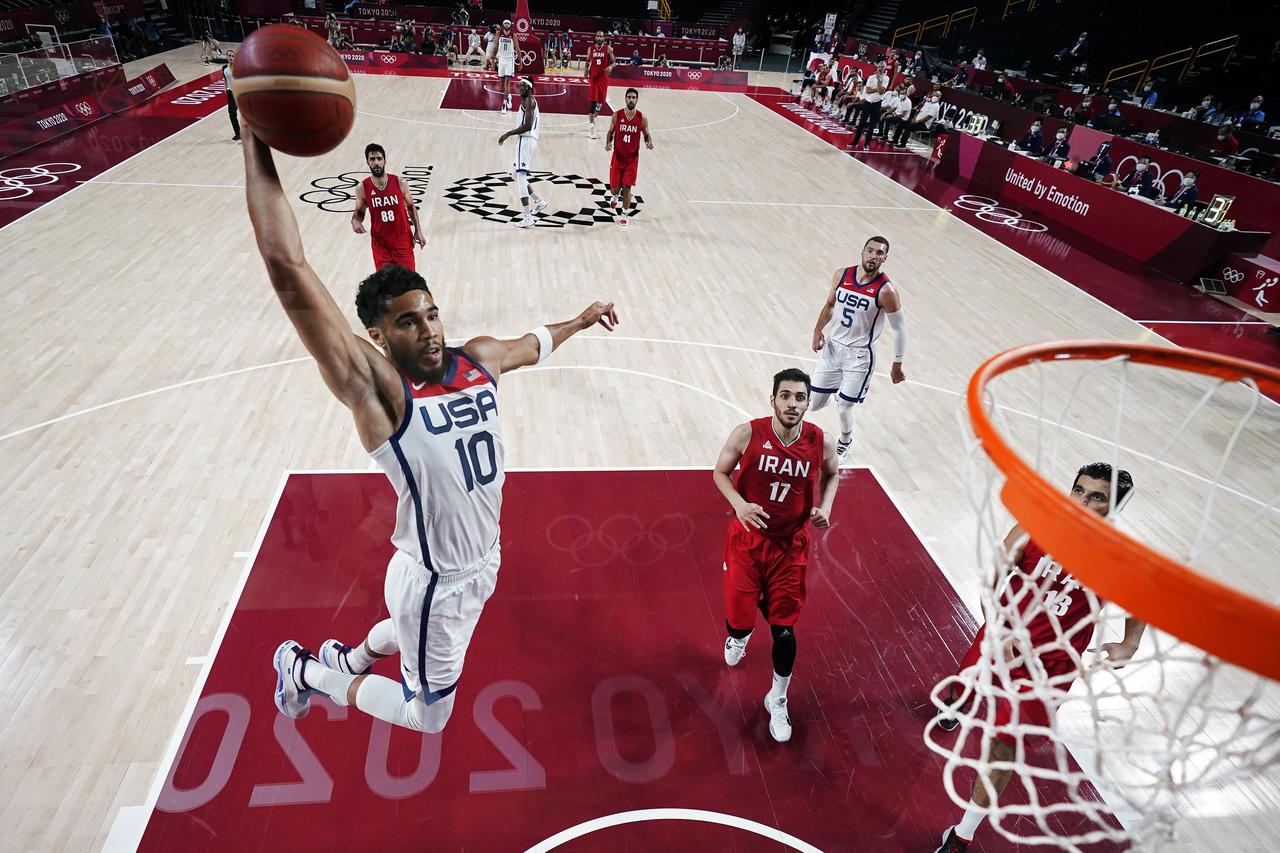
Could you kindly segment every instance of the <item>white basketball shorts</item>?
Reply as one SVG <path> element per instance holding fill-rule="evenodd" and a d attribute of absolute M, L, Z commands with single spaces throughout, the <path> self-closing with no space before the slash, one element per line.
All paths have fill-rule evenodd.
<path fill-rule="evenodd" d="M 515 139 L 515 151 L 511 171 L 513 175 L 517 172 L 528 172 L 532 170 L 532 164 L 537 148 L 537 140 L 518 135 Z"/>
<path fill-rule="evenodd" d="M 819 355 L 818 363 L 811 377 L 811 393 L 837 393 L 838 399 L 848 402 L 859 403 L 863 401 L 868 391 L 875 364 L 874 354 L 872 348 L 851 346 L 828 341 Z"/>
<path fill-rule="evenodd" d="M 385 600 L 395 627 L 406 699 L 419 693 L 430 702 L 437 696 L 447 695 L 459 679 L 470 640 L 485 604 L 495 590 L 500 560 L 500 545 L 496 541 L 491 550 L 474 565 L 451 575 L 435 575 L 414 558 L 398 550 L 388 564 L 384 588 Z"/>
<path fill-rule="evenodd" d="M 505 77 L 510 77 L 514 76 L 515 66 L 515 60 L 514 56 L 510 57 L 503 57 L 499 56 L 497 62 L 497 73 L 500 78 Z"/>

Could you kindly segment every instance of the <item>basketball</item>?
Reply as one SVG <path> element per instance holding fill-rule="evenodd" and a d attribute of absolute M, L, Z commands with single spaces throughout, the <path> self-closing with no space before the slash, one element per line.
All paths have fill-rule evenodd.
<path fill-rule="evenodd" d="M 232 86 L 239 110 L 243 112 L 254 133 L 271 147 L 286 154 L 302 157 L 316 156 L 332 150 L 347 136 L 353 125 L 356 103 L 355 86 L 346 64 L 333 47 L 318 35 L 296 26 L 276 24 L 258 29 L 247 37 L 234 59 Z"/>

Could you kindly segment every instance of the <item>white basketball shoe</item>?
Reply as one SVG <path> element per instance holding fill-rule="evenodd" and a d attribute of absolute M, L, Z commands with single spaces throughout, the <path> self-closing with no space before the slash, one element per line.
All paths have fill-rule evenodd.
<path fill-rule="evenodd" d="M 532 215 L 536 216 L 547 208 L 547 203 L 544 198 L 538 197 L 533 201 L 532 210 Z"/>
<path fill-rule="evenodd" d="M 518 227 L 527 229 L 532 227 L 535 225 L 535 221 L 531 215 L 523 215 L 513 223 Z"/>
<path fill-rule="evenodd" d="M 739 640 L 730 636 L 726 638 L 724 649 L 724 654 L 725 662 L 730 666 L 736 666 L 745 656 L 746 650 L 750 635 L 747 637 Z"/>
<path fill-rule="evenodd" d="M 839 438 L 836 446 L 838 462 L 842 462 L 845 461 L 851 448 L 852 443 L 852 439 L 847 439 Z"/>
<path fill-rule="evenodd" d="M 280 712 L 293 719 L 298 719 L 308 715 L 310 708 L 310 699 L 314 691 L 306 687 L 302 679 L 303 662 L 309 658 L 314 660 L 313 656 L 295 641 L 289 640 L 281 644 L 277 649 L 274 656 L 274 666 L 277 673 L 277 680 L 275 692 L 275 703 Z"/>
<path fill-rule="evenodd" d="M 320 646 L 318 654 L 321 663 L 327 668 L 341 673 L 358 676 L 368 674 L 371 668 L 366 668 L 360 671 L 354 670 L 348 662 L 348 653 L 352 651 L 353 647 L 342 643 L 338 640 L 332 638 L 327 640 Z"/>
<path fill-rule="evenodd" d="M 770 717 L 769 732 L 775 741 L 784 743 L 790 740 L 792 733 L 792 728 L 787 709 L 787 700 L 785 696 L 775 699 L 767 694 L 764 701 L 764 706 Z"/>

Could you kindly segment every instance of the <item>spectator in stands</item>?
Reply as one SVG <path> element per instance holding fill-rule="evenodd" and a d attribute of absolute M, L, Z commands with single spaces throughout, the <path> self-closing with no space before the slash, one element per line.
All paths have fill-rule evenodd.
<path fill-rule="evenodd" d="M 863 151 L 868 150 L 872 134 L 880 120 L 882 99 L 889 90 L 889 79 L 885 71 L 886 65 L 882 60 L 867 79 L 863 89 L 861 112 L 854 138 L 850 146 L 856 148 L 865 130 L 866 137 L 863 143 Z"/>
<path fill-rule="evenodd" d="M 490 26 L 489 30 L 484 37 L 484 48 L 486 58 L 484 62 L 486 69 L 490 61 L 488 57 L 491 51 L 492 43 L 497 35 L 498 27 L 497 23 Z"/>
<path fill-rule="evenodd" d="M 156 24 L 151 18 L 151 14 L 148 11 L 145 18 L 145 25 L 144 29 L 148 52 L 153 53 L 161 49 L 163 44 L 160 32 Z"/>
<path fill-rule="evenodd" d="M 1132 195 L 1154 199 L 1158 195 L 1154 185 L 1154 176 L 1149 167 L 1149 158 L 1144 157 L 1139 160 L 1134 169 L 1119 182 L 1118 188 Z"/>
<path fill-rule="evenodd" d="M 438 42 L 439 46 L 438 52 L 446 55 L 453 46 L 454 42 L 454 31 L 452 26 L 446 24 L 441 30 Z"/>
<path fill-rule="evenodd" d="M 1103 180 L 1112 170 L 1111 142 L 1102 142 L 1093 157 L 1076 165 L 1075 175 L 1097 182 Z"/>
<path fill-rule="evenodd" d="M 1235 120 L 1235 124 L 1239 126 L 1244 126 L 1246 122 L 1255 127 L 1260 126 L 1265 122 L 1265 113 L 1262 109 L 1263 97 L 1261 94 L 1252 99 L 1247 110 L 1240 113 Z"/>
<path fill-rule="evenodd" d="M 970 70 L 966 63 L 962 61 L 955 67 L 952 77 L 944 84 L 956 88 L 963 88 L 967 86 Z"/>
<path fill-rule="evenodd" d="M 1216 112 L 1214 107 L 1213 96 L 1210 94 L 1205 94 L 1200 105 L 1192 108 L 1183 114 L 1183 117 L 1208 122 L 1212 119 L 1209 118 Z"/>
<path fill-rule="evenodd" d="M 826 52 L 822 49 L 825 47 L 824 31 L 820 29 L 815 32 L 812 45 L 812 52 L 817 53 L 821 53 Z"/>
<path fill-rule="evenodd" d="M 474 55 L 479 57 L 482 63 L 485 55 L 482 46 L 481 36 L 476 28 L 471 28 L 467 36 L 467 51 L 461 58 L 465 63 L 470 64 L 471 57 Z"/>
<path fill-rule="evenodd" d="M 1197 180 L 1198 174 L 1194 171 L 1189 171 L 1183 177 L 1178 191 L 1168 198 L 1160 197 L 1160 203 L 1169 208 L 1179 209 L 1183 206 L 1191 204 L 1196 201 L 1198 194 Z"/>
<path fill-rule="evenodd" d="M 1091 119 L 1087 122 L 1088 126 L 1109 132 L 1117 132 L 1125 120 L 1119 109 L 1119 101 L 1113 97 L 1108 103 L 1107 109 Z"/>
<path fill-rule="evenodd" d="M 216 60 L 224 60 L 224 52 L 222 47 L 218 41 L 212 37 L 211 32 L 207 31 L 202 41 L 202 61 L 207 64 Z M 102 18 L 105 24 L 106 19 Z"/>
<path fill-rule="evenodd" d="M 1141 92 L 1136 96 L 1140 106 L 1149 109 L 1155 109 L 1158 99 L 1158 94 L 1154 89 L 1153 81 L 1149 80 L 1144 83 Z"/>
<path fill-rule="evenodd" d="M 721 71 L 729 71 L 733 70 L 730 56 L 721 54 L 718 59 L 716 70 Z"/>
<path fill-rule="evenodd" d="M 97 30 L 100 36 L 108 37 L 108 38 L 112 37 L 111 25 L 105 15 L 100 15 L 98 24 L 97 25 Z"/>
<path fill-rule="evenodd" d="M 1233 127 L 1229 122 L 1221 126 L 1217 134 L 1217 138 L 1211 148 L 1213 156 L 1220 158 L 1227 158 L 1235 155 L 1239 148 L 1239 141 L 1235 136 Z"/>
<path fill-rule="evenodd" d="M 912 58 L 907 62 L 903 68 L 903 73 L 909 76 L 916 77 L 923 77 L 928 75 L 928 69 L 922 51 L 917 50 Z"/>
<path fill-rule="evenodd" d="M 746 42 L 746 35 L 743 28 L 739 27 L 737 31 L 733 36 L 732 43 L 733 67 L 736 70 L 741 61 L 742 56 L 745 50 Z"/>
<path fill-rule="evenodd" d="M 631 56 L 630 63 L 633 66 L 639 66 L 643 64 L 643 60 L 638 49 L 634 49 Z M 721 64 L 727 61 L 727 57 L 721 56 Z"/>
<path fill-rule="evenodd" d="M 232 87 L 233 78 L 232 73 L 232 62 L 234 58 L 234 50 L 229 50 L 226 55 L 227 63 L 222 69 L 222 74 L 226 87 L 228 115 L 233 129 L 233 141 L 241 141 L 241 129 L 239 124 L 237 107 Z"/>
<path fill-rule="evenodd" d="M 1061 128 L 1057 130 L 1054 141 L 1044 153 L 1041 159 L 1046 162 L 1053 164 L 1057 161 L 1064 161 L 1068 159 L 1070 151 L 1066 128 Z"/>
<path fill-rule="evenodd" d="M 939 126 L 939 115 L 941 107 L 941 96 L 939 91 L 934 90 L 907 123 L 899 125 L 897 136 L 894 142 L 895 147 L 901 148 L 906 147 L 906 142 L 911 132 L 926 131 L 934 136 Z"/>
<path fill-rule="evenodd" d="M 454 24 L 459 27 L 468 27 L 470 15 L 465 2 L 459 0 L 458 4 L 453 13 L 452 19 Z"/>
<path fill-rule="evenodd" d="M 986 70 L 988 62 L 987 58 L 984 53 L 984 49 L 979 48 L 976 54 L 970 63 L 973 68 L 979 70 Z"/>
<path fill-rule="evenodd" d="M 562 66 L 569 68 L 573 61 L 573 43 L 571 33 L 567 31 L 562 34 L 561 45 L 561 58 Z"/>
<path fill-rule="evenodd" d="M 1081 60 L 1086 56 L 1088 48 L 1087 32 L 1082 32 L 1079 36 L 1075 44 L 1061 50 L 1056 54 L 1056 58 L 1061 61 Z"/>
<path fill-rule="evenodd" d="M 1081 61 L 1079 64 L 1073 67 L 1069 75 L 1069 79 L 1072 83 L 1083 84 L 1087 82 L 1089 73 L 1087 61 Z"/>
<path fill-rule="evenodd" d="M 438 45 L 435 34 L 431 26 L 428 25 L 424 30 L 420 49 L 420 53 L 426 55 L 431 55 L 437 53 Z"/>
<path fill-rule="evenodd" d="M 899 84 L 892 108 L 884 120 L 882 138 L 898 147 L 903 147 L 895 142 L 902 134 L 902 129 L 910 124 L 913 105 L 906 84 Z"/>
<path fill-rule="evenodd" d="M 1016 147 L 1035 156 L 1039 156 L 1043 150 L 1044 141 L 1042 129 L 1042 122 L 1036 119 L 1026 133 L 1016 142 Z"/>

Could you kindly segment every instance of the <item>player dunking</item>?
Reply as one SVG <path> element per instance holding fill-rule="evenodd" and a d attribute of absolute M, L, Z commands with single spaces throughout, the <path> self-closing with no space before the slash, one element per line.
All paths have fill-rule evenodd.
<path fill-rule="evenodd" d="M 597 31 L 594 44 L 589 46 L 586 56 L 586 74 L 588 78 L 589 120 L 590 125 L 589 134 L 591 139 L 597 139 L 595 124 L 597 115 L 607 99 L 608 75 L 615 62 L 612 46 L 605 44 L 605 36 L 603 31 Z"/>
<path fill-rule="evenodd" d="M 803 420 L 809 405 L 810 379 L 803 371 L 793 368 L 779 372 L 773 377 L 772 416 L 736 426 L 719 455 L 713 476 L 717 486 L 733 509 L 738 521 L 730 523 L 725 543 L 724 570 L 727 636 L 724 647 L 725 662 L 733 667 L 743 659 L 758 609 L 763 613 L 772 634 L 773 680 L 763 704 L 770 717 L 769 734 L 780 743 L 789 740 L 792 732 L 786 696 L 796 656 L 795 625 L 805 599 L 805 577 L 809 540 L 805 525 L 810 520 L 815 526 L 827 528 L 840 477 L 834 444 L 818 427 Z M 741 468 L 736 484 L 731 477 L 737 465 Z M 819 485 L 820 499 L 815 506 L 814 486 Z"/>
<path fill-rule="evenodd" d="M 865 399 L 875 367 L 874 345 L 883 330 L 885 318 L 895 331 L 895 348 L 890 377 L 895 385 L 905 380 L 902 364 L 906 350 L 906 324 L 899 294 L 882 270 L 890 245 L 885 237 L 873 236 L 863 245 L 861 265 L 840 270 L 833 277 L 828 295 L 815 325 L 812 343 L 813 350 L 820 353 L 813 377 L 813 411 L 822 409 L 834 394 L 838 396 L 838 411 L 841 434 L 837 444 L 838 457 L 843 462 L 852 443 L 853 407 Z"/>
<path fill-rule="evenodd" d="M 371 209 L 371 244 L 376 271 L 390 264 L 396 264 L 415 271 L 414 245 L 421 247 L 425 245 L 416 207 L 397 175 L 385 172 L 386 158 L 384 148 L 374 142 L 366 146 L 365 153 L 371 176 L 363 180 L 356 188 L 356 207 L 351 219 L 352 230 L 357 234 L 365 234 L 363 221 L 367 207 Z"/>
<path fill-rule="evenodd" d="M 636 88 L 627 88 L 625 95 L 626 110 L 614 112 L 606 140 L 605 151 L 613 150 L 609 182 L 611 207 L 616 209 L 621 188 L 622 206 L 619 222 L 621 226 L 628 226 L 628 214 L 631 209 L 631 191 L 637 178 L 639 145 L 641 134 L 648 149 L 654 149 L 645 116 L 636 109 L 639 94 Z"/>
<path fill-rule="evenodd" d="M 515 34 L 512 29 L 512 23 L 509 19 L 503 21 L 499 31 L 491 43 L 489 58 L 496 66 L 496 71 L 500 79 L 499 88 L 503 95 L 502 112 L 508 112 L 511 107 L 510 81 L 514 74 L 516 59 L 516 51 L 518 47 Z"/>
<path fill-rule="evenodd" d="M 495 588 L 500 559 L 499 522 L 504 474 L 503 434 L 495 384 L 504 373 L 540 362 L 571 336 L 598 323 L 611 331 L 617 320 L 612 304 L 596 303 L 568 322 L 538 328 L 514 341 L 477 336 L 458 349 L 446 347 L 439 308 L 421 275 L 394 264 L 372 274 L 360 284 L 355 305 L 372 343 L 351 333 L 348 321 L 307 262 L 296 222 L 267 147 L 244 128 L 247 203 L 258 246 L 277 297 L 332 393 L 351 410 L 360 442 L 387 475 L 398 495 L 392 555 L 383 588 L 390 618 L 377 623 L 357 648 L 327 639 L 318 659 L 292 639 L 275 650 L 275 700 L 280 712 L 297 719 L 308 712 L 311 697 L 317 692 L 385 721 L 421 731 L 439 732 L 449 719 L 468 644 L 485 603 Z M 375 660 L 399 653 L 401 682 L 366 673 Z"/>
<path fill-rule="evenodd" d="M 534 216 L 546 208 L 546 201 L 530 187 L 528 176 L 538 143 L 540 119 L 532 81 L 526 77 L 520 79 L 521 109 L 521 122 L 517 127 L 502 134 L 497 142 L 501 146 L 511 135 L 517 138 L 511 171 L 514 181 L 515 191 L 523 210 L 523 215 L 514 223 L 521 228 L 529 228 L 535 224 Z"/>
<path fill-rule="evenodd" d="M 1080 585 L 1016 525 L 1002 543 L 1009 564 L 1018 566 L 1002 580 L 1001 602 L 1025 614 L 1033 604 L 1039 608 L 1025 621 L 1031 648 L 1022 651 L 1006 650 L 1006 655 L 1035 655 L 1037 668 L 1063 693 L 1070 688 L 1070 677 L 1079 671 L 1077 662 L 1086 651 L 1093 635 L 1093 627 L 1079 628 L 1080 622 L 1092 616 L 1102 604 L 1095 594 Z M 1051 712 L 1041 700 L 1032 697 L 1019 701 L 1016 717 L 1009 700 L 1002 696 L 993 698 L 996 729 L 983 762 L 988 765 L 1015 761 L 1017 740 L 1007 727 L 1014 722 L 1046 727 L 1051 726 Z M 1072 501 L 1105 518 L 1112 509 L 1111 493 L 1112 466 L 1100 462 L 1080 467 L 1070 491 Z M 965 853 L 992 803 L 989 791 L 980 778 L 974 778 L 970 805 L 958 824 L 948 829 L 936 853 Z M 1128 662 L 1136 652 L 1147 624 L 1128 616 L 1121 643 L 1106 643 L 1098 648 L 1114 666 Z M 997 797 L 1006 789 L 1013 771 L 1006 766 L 989 768 L 992 792 Z M 977 664 L 982 655 L 982 642 L 987 625 L 982 626 L 960 665 L 960 671 Z M 1130 473 L 1121 469 L 1116 472 L 1116 506 L 1120 507 L 1134 486 Z M 1033 681 L 1027 664 L 1010 665 L 1009 680 L 1030 687 Z M 942 718 L 938 724 L 945 731 L 952 731 L 960 724 L 956 718 Z M 954 684 L 946 701 L 952 705 L 960 699 L 960 686 Z M 1075 657 L 1061 645 L 1064 638 L 1069 640 Z"/>

